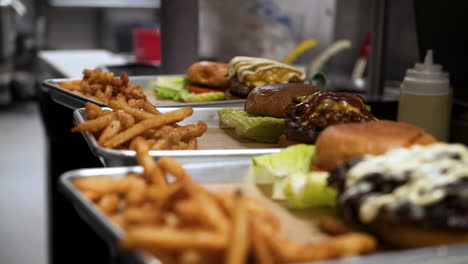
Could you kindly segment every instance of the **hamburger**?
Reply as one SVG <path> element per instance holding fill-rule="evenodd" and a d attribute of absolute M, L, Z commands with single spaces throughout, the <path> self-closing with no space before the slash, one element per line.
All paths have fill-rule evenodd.
<path fill-rule="evenodd" d="M 256 87 L 276 83 L 303 83 L 305 79 L 305 73 L 298 69 L 293 67 L 273 60 L 251 57 L 238 56 L 233 58 L 229 63 L 228 68 L 229 87 L 227 93 L 231 96 L 242 98 L 247 98 L 250 92 Z"/>
<path fill-rule="evenodd" d="M 464 145 L 454 144 L 437 143 L 426 146 L 416 145 L 409 148 L 403 148 L 393 149 L 380 156 L 367 155 L 347 161 L 332 171 L 327 183 L 339 191 L 338 201 L 339 209 L 346 222 L 367 226 L 389 244 L 398 247 L 409 248 L 468 242 L 468 150 Z M 382 144 L 381 140 L 376 144 Z"/>
<path fill-rule="evenodd" d="M 226 90 L 229 84 L 228 75 L 228 64 L 219 62 L 207 61 L 200 61 L 191 65 L 187 70 L 187 78 L 190 83 L 186 88 L 191 92 L 196 93 L 217 92 Z"/>
<path fill-rule="evenodd" d="M 362 123 L 355 123 L 339 124 L 327 127 L 320 135 L 316 142 L 316 149 L 315 166 L 324 170 L 330 171 L 347 161 L 368 154 L 377 155 L 382 154 L 391 149 L 398 148 L 406 148 L 416 144 L 423 145 L 428 145 L 437 141 L 423 130 L 413 125 L 405 123 L 392 121 L 382 121 L 373 121 Z"/>
<path fill-rule="evenodd" d="M 271 84 L 254 88 L 248 97 L 245 103 L 245 111 L 240 109 L 228 108 L 222 109 L 218 111 L 220 122 L 220 126 L 227 129 L 232 128 L 238 136 L 261 142 L 272 143 L 277 143 L 279 136 L 283 133 L 284 125 L 285 108 L 295 97 L 300 96 L 308 95 L 320 90 L 320 89 L 312 85 L 302 84 Z"/>
<path fill-rule="evenodd" d="M 322 131 L 329 126 L 336 124 L 345 123 L 366 122 L 376 120 L 374 116 L 371 114 L 362 97 L 357 94 L 319 91 L 310 95 L 296 98 L 286 107 L 285 112 L 286 113 L 284 134 L 280 137 L 280 145 L 285 146 L 300 143 L 314 144 L 317 138 Z"/>
<path fill-rule="evenodd" d="M 245 103 L 245 107 L 244 108 L 247 113 L 260 116 L 268 116 L 280 118 L 285 118 L 286 116 L 285 109 L 288 104 L 291 103 L 294 98 L 309 95 L 321 90 L 315 86 L 301 83 L 288 83 L 282 84 L 272 84 L 256 87 L 250 92 Z"/>

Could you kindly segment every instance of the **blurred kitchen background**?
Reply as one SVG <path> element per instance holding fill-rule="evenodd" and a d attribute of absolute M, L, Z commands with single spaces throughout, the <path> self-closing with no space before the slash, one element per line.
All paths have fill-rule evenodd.
<path fill-rule="evenodd" d="M 210 0 L 55 0 L 43 1 L 21 0 L 0 0 L 0 132 L 3 151 L 0 157 L 0 172 L 2 179 L 0 186 L 0 263 L 47 263 L 46 202 L 46 154 L 47 144 L 46 131 L 41 124 L 41 111 L 38 103 L 47 93 L 39 85 L 46 78 L 80 78 L 82 69 L 100 67 L 115 71 L 126 71 L 134 75 L 146 75 L 166 73 L 183 73 L 189 64 L 199 59 L 226 61 L 236 55 L 257 56 L 281 60 L 297 45 L 307 39 L 315 39 L 319 45 L 298 57 L 294 64 L 305 67 L 315 60 L 319 54 L 338 40 L 348 40 L 352 46 L 330 57 L 320 69 L 330 77 L 332 88 L 368 93 L 372 89 L 378 93 L 372 100 L 389 102 L 386 109 L 395 116 L 399 87 L 406 70 L 422 59 L 421 55 L 432 43 L 423 34 L 428 26 L 423 24 L 429 14 L 437 14 L 437 8 L 427 9 L 427 17 L 421 15 L 424 3 L 437 1 L 379 0 L 238 0 L 232 1 Z M 161 65 L 135 64 L 133 30 L 138 28 L 161 30 Z M 444 64 L 444 68 L 452 73 L 459 106 L 466 106 L 467 98 L 461 91 L 462 81 L 459 76 L 466 74 L 452 64 L 453 56 L 441 52 L 448 47 L 438 45 L 435 49 L 435 61 Z M 457 131 L 467 127 L 465 111 L 459 111 L 454 117 L 452 128 L 452 140 L 466 142 L 466 133 Z M 368 61 L 359 83 L 352 82 L 351 77 L 358 59 Z M 448 29 L 441 26 L 433 32 L 455 32 L 455 27 Z M 421 16 L 418 31 L 415 16 Z M 432 39 L 433 43 L 441 43 L 440 39 Z M 372 47 L 369 57 L 367 50 Z M 422 36 L 425 42 L 417 39 Z M 421 6 L 415 11 L 415 5 Z"/>
<path fill-rule="evenodd" d="M 98 50 L 102 51 L 91 66 L 102 66 L 110 64 L 122 64 L 126 61 L 133 61 L 132 29 L 137 28 L 159 29 L 161 20 L 160 1 L 147 1 L 143 0 L 127 1 L 107 0 L 95 1 L 81 0 L 20 1 L 25 5 L 25 12 L 23 16 L 16 15 L 13 8 L 5 7 L 5 3 L 17 1 L 2 0 L 2 8 L 0 70 L 2 74 L 0 102 L 4 104 L 16 99 L 20 100 L 34 97 L 36 90 L 35 84 L 41 81 L 41 77 L 59 77 L 55 71 L 64 71 L 58 67 L 45 67 L 57 64 L 55 60 L 68 59 L 68 64 L 78 63 L 65 56 L 76 50 Z M 367 0 L 290 0 L 259 0 L 255 1 L 243 0 L 230 1 L 200 0 L 198 5 L 199 23 L 193 30 L 198 30 L 198 44 L 191 41 L 197 41 L 189 38 L 190 43 L 178 44 L 198 47 L 198 58 L 206 58 L 227 61 L 235 55 L 261 56 L 281 60 L 300 42 L 312 38 L 317 40 L 318 46 L 307 51 L 294 62 L 306 66 L 323 50 L 337 40 L 349 40 L 353 46 L 332 57 L 326 64 L 324 69 L 327 73 L 339 75 L 343 78 L 350 77 L 367 35 L 372 29 L 373 1 Z M 401 81 L 407 68 L 411 67 L 420 57 L 418 47 L 413 5 L 413 1 L 401 0 L 390 0 L 386 9 L 386 20 L 385 49 L 383 53 L 385 65 L 384 79 L 390 81 Z M 188 7 L 170 11 L 172 16 L 192 13 L 198 7 Z M 162 69 L 148 69 L 149 73 L 158 73 Z M 170 39 L 172 35 L 183 34 L 176 32 L 166 32 Z M 63 53 L 41 52 L 45 50 L 50 51 L 61 50 Z M 184 22 L 184 16 L 179 16 L 176 21 Z M 184 39 L 183 35 L 177 37 Z M 81 61 L 88 58 L 84 56 Z"/>

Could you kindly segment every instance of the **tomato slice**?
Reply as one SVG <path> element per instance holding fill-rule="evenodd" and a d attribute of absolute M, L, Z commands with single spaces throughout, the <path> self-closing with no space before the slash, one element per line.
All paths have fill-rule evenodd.
<path fill-rule="evenodd" d="M 315 165 L 312 166 L 312 171 L 316 171 L 321 172 L 322 171 L 326 171 L 326 170 Z"/>
<path fill-rule="evenodd" d="M 194 86 L 188 86 L 186 87 L 190 92 L 197 93 L 201 93 L 216 92 L 220 92 L 220 90 L 205 88 Z"/>

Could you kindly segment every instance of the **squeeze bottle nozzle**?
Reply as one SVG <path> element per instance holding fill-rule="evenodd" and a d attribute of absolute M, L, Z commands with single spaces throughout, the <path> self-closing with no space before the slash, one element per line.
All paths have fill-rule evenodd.
<path fill-rule="evenodd" d="M 424 67 L 425 65 L 426 70 L 431 70 L 431 68 L 433 64 L 433 52 L 432 50 L 428 50 L 426 54 L 424 62 Z"/>

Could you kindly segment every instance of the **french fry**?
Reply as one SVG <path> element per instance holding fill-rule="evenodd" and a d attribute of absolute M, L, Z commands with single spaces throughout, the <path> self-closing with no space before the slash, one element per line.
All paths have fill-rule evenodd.
<path fill-rule="evenodd" d="M 251 221 L 250 226 L 251 226 L 252 242 L 253 252 L 256 263 L 261 264 L 273 264 L 275 263 L 273 251 L 272 253 L 270 249 L 257 225 L 259 224 L 255 221 Z"/>
<path fill-rule="evenodd" d="M 98 192 L 87 190 L 89 191 L 84 191 L 83 194 L 84 197 L 89 200 L 95 202 L 101 197 L 101 194 Z"/>
<path fill-rule="evenodd" d="M 133 108 L 122 102 L 116 100 L 112 100 L 108 104 L 110 108 L 122 110 L 134 117 L 136 120 L 140 121 L 154 117 L 155 115 L 152 114 L 138 109 Z"/>
<path fill-rule="evenodd" d="M 134 145 L 135 143 L 135 149 L 137 153 L 136 157 L 138 162 L 144 169 L 143 176 L 146 178 L 150 178 L 153 172 L 157 166 L 156 161 L 148 154 L 149 148 L 146 143 L 144 139 L 138 136 L 135 140 Z"/>
<path fill-rule="evenodd" d="M 197 139 L 195 138 L 193 138 L 189 140 L 187 144 L 187 149 L 190 150 L 194 150 L 198 149 Z"/>
<path fill-rule="evenodd" d="M 138 206 L 144 203 L 144 202 L 146 198 L 146 190 L 144 186 L 141 187 L 133 188 L 127 193 L 126 197 L 126 201 L 129 206 Z"/>
<path fill-rule="evenodd" d="M 136 188 L 140 188 L 145 185 L 144 181 L 140 178 L 136 177 L 124 177 L 124 178 L 116 180 L 114 185 L 114 189 L 113 190 L 118 193 L 123 195 L 127 195 L 131 190 Z"/>
<path fill-rule="evenodd" d="M 178 201 L 174 206 L 174 210 L 184 222 L 189 223 L 195 223 L 200 224 L 201 216 L 199 212 L 200 208 L 199 204 L 196 201 L 187 199 L 187 200 Z"/>
<path fill-rule="evenodd" d="M 148 250 L 163 264 L 180 264 L 176 257 L 177 256 L 173 253 L 168 252 L 170 251 L 161 250 Z"/>
<path fill-rule="evenodd" d="M 226 246 L 227 242 L 226 238 L 221 234 L 204 230 L 186 229 L 178 229 L 165 227 L 147 226 L 140 226 L 138 227 L 129 227 L 124 237 L 122 244 L 128 247 L 138 247 L 152 249 L 152 248 L 177 250 L 184 249 L 210 249 L 214 250 L 218 249 L 222 249 Z"/>
<path fill-rule="evenodd" d="M 74 80 L 72 81 L 68 81 L 58 82 L 57 84 L 63 88 L 69 90 L 77 90 L 79 89 L 81 80 Z"/>
<path fill-rule="evenodd" d="M 85 177 L 74 180 L 73 183 L 75 187 L 82 191 L 91 191 L 96 193 L 103 194 L 111 193 L 115 191 L 119 180 L 111 178 L 102 176 L 100 177 Z"/>
<path fill-rule="evenodd" d="M 362 254 L 374 251 L 377 246 L 376 239 L 365 234 L 351 232 L 337 236 L 320 243 L 305 244 L 295 242 L 287 238 L 282 231 L 278 218 L 261 202 L 246 197 L 239 191 L 233 195 L 228 193 L 213 193 L 192 182 L 190 177 L 176 160 L 164 156 L 156 162 L 148 153 L 150 139 L 137 137 L 132 140 L 137 152 L 137 159 L 144 169 L 144 173 L 128 173 L 125 177 L 117 179 L 108 177 L 86 177 L 77 179 L 72 182 L 85 196 L 94 201 L 97 207 L 108 216 L 113 223 L 124 229 L 124 236 L 120 243 L 125 248 L 143 250 L 150 253 L 165 263 L 198 264 L 237 264 L 254 263 L 265 264 L 319 261 Z M 176 181 L 170 181 L 166 178 L 171 173 Z M 333 230 L 338 229 L 331 225 Z"/>
<path fill-rule="evenodd" d="M 137 109 L 141 109 L 143 108 L 145 104 L 145 100 L 143 99 L 136 99 L 135 102 L 136 103 L 132 106 Z M 144 108 L 143 111 L 145 111 Z"/>
<path fill-rule="evenodd" d="M 169 125 L 165 125 L 156 130 L 154 134 L 152 135 L 156 138 L 161 138 L 169 134 L 174 128 L 173 126 Z"/>
<path fill-rule="evenodd" d="M 202 255 L 197 251 L 193 250 L 187 250 L 183 252 L 182 251 L 179 262 L 181 264 L 199 264 L 203 263 Z"/>
<path fill-rule="evenodd" d="M 129 78 L 127 73 L 126 72 L 122 72 L 120 76 L 121 81 L 122 79 L 123 84 L 125 84 L 129 83 Z"/>
<path fill-rule="evenodd" d="M 169 135 L 174 135 L 178 140 L 182 140 L 187 141 L 190 139 L 198 137 L 202 135 L 206 132 L 207 128 L 207 126 L 205 122 L 200 121 L 196 124 L 194 124 L 183 126 L 178 127 L 174 129 L 170 133 L 169 131 Z"/>
<path fill-rule="evenodd" d="M 158 162 L 158 165 L 165 171 L 169 173 L 175 177 L 177 181 L 181 182 L 185 182 L 187 183 L 191 182 L 191 178 L 190 177 L 185 171 L 180 163 L 174 159 L 173 159 L 166 157 L 161 157 Z"/>
<path fill-rule="evenodd" d="M 123 226 L 124 228 L 125 222 L 123 218 L 120 214 L 116 214 L 108 216 L 111 222 L 116 225 L 122 228 Z"/>
<path fill-rule="evenodd" d="M 142 107 L 144 111 L 145 111 L 154 115 L 162 114 L 148 101 L 145 101 L 143 107 Z"/>
<path fill-rule="evenodd" d="M 186 150 L 188 148 L 188 144 L 182 141 L 177 141 L 179 142 L 175 142 L 171 147 L 172 150 Z"/>
<path fill-rule="evenodd" d="M 131 224 L 150 224 L 156 220 L 158 216 L 158 213 L 154 210 L 143 210 L 142 208 L 138 207 L 130 207 L 124 210 L 122 215 L 125 220 L 126 223 Z"/>
<path fill-rule="evenodd" d="M 111 111 L 107 110 L 102 110 L 99 117 L 106 115 L 115 114 Z"/>
<path fill-rule="evenodd" d="M 89 120 L 95 119 L 101 115 L 102 109 L 98 105 L 88 102 L 86 102 L 85 105 L 88 121 Z"/>
<path fill-rule="evenodd" d="M 98 208 L 102 210 L 104 213 L 109 214 L 113 214 L 119 207 L 120 201 L 119 197 L 115 194 L 111 193 L 110 194 L 106 194 L 103 196 L 102 197 L 97 204 Z"/>
<path fill-rule="evenodd" d="M 171 212 L 170 212 L 163 214 L 163 221 L 166 227 L 172 228 L 176 228 L 180 223 L 180 221 L 179 217 L 175 214 Z"/>
<path fill-rule="evenodd" d="M 243 196 L 241 192 L 236 193 L 234 208 L 233 213 L 233 224 L 229 240 L 230 242 L 227 249 L 225 263 L 228 264 L 242 264 L 246 263 L 248 251 L 249 243 L 249 229 L 248 210 Z"/>
<path fill-rule="evenodd" d="M 89 120 L 79 124 L 73 128 L 72 128 L 71 132 L 80 132 L 84 131 L 95 132 L 99 131 L 103 129 L 111 123 L 116 118 L 113 114 L 111 115 L 105 115 L 92 120 Z"/>
<path fill-rule="evenodd" d="M 319 221 L 318 221 L 320 229 L 325 232 L 332 235 L 339 235 L 344 234 L 350 232 L 349 228 L 340 220 L 335 217 L 328 215 L 323 215 L 319 217 Z"/>
<path fill-rule="evenodd" d="M 149 129 L 144 132 L 139 136 L 141 136 L 145 138 L 150 138 L 152 139 L 154 135 L 159 128 L 152 128 L 154 129 Z"/>
<path fill-rule="evenodd" d="M 230 224 L 227 218 L 223 213 L 222 210 L 216 203 L 213 199 L 203 192 L 197 191 L 194 196 L 193 200 L 200 205 L 202 205 L 198 210 L 201 219 L 204 219 L 204 224 L 205 224 L 218 231 L 221 233 L 228 234 L 230 228 Z"/>
<path fill-rule="evenodd" d="M 135 119 L 130 115 L 124 112 L 121 112 L 119 111 L 115 113 L 117 118 L 120 122 L 125 128 L 128 128 L 134 125 L 135 123 Z"/>
<path fill-rule="evenodd" d="M 125 102 L 130 99 L 137 100 L 140 107 L 144 105 L 138 100 L 146 101 L 146 97 L 141 87 L 129 84 L 128 75 L 124 74 L 116 78 L 112 72 L 102 72 L 97 69 L 92 70 L 86 69 L 83 72 L 83 76 L 82 80 L 58 82 L 57 84 L 63 88 L 101 102 L 106 103 L 110 100 L 117 99 L 118 96 L 123 98 Z"/>
<path fill-rule="evenodd" d="M 168 139 L 169 138 L 163 138 L 156 140 L 156 141 L 151 147 L 152 150 L 162 150 L 170 148 L 173 144 L 173 141 Z"/>
<path fill-rule="evenodd" d="M 121 123 L 117 120 L 113 120 L 103 131 L 100 136 L 98 140 L 98 144 L 101 145 L 110 138 L 117 134 L 121 129 L 122 127 Z"/>
<path fill-rule="evenodd" d="M 115 148 L 147 130 L 153 128 L 160 127 L 164 125 L 180 121 L 189 116 L 193 113 L 193 109 L 189 107 L 178 109 L 170 112 L 155 116 L 151 118 L 144 120 L 125 130 L 121 132 L 115 136 L 104 143 L 103 146 L 109 148 Z"/>

